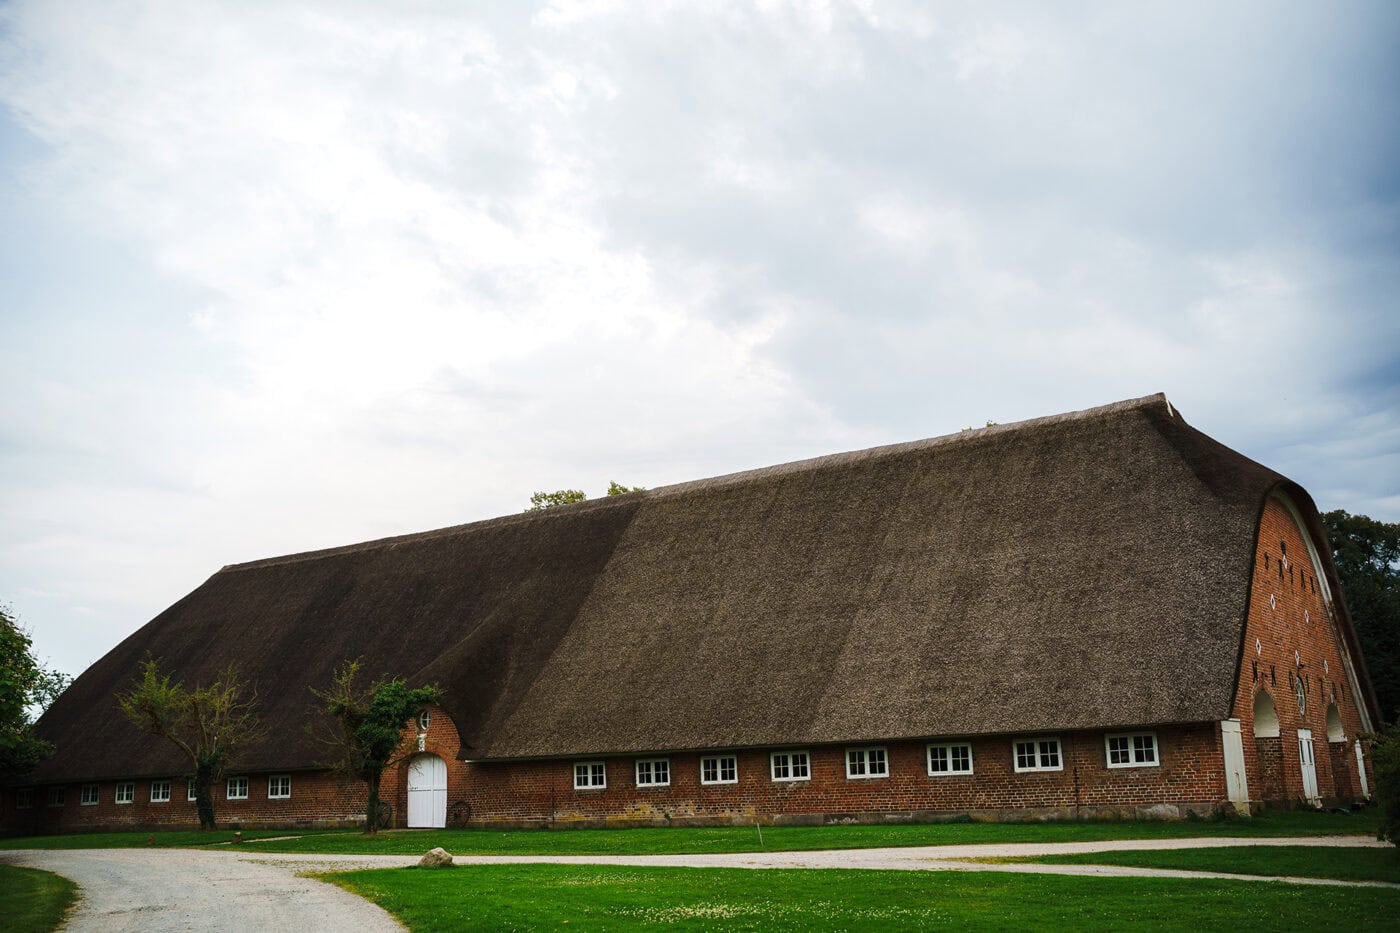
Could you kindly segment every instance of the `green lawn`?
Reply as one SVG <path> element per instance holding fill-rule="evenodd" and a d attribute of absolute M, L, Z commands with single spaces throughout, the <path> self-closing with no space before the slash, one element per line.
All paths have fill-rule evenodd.
<path fill-rule="evenodd" d="M 1375 834 L 1378 818 L 1375 810 L 1350 815 L 1305 811 L 1276 812 L 1251 819 L 1209 822 L 948 823 L 944 824 L 795 827 L 762 827 L 762 846 L 755 827 L 605 829 L 601 830 L 399 830 L 370 837 L 354 832 L 260 830 L 244 832 L 244 849 L 255 851 L 373 854 L 419 854 L 438 845 L 455 854 L 681 854 L 727 852 L 776 851 L 988 843 L 1097 841 L 1111 839 L 1151 839 L 1205 836 L 1252 837 L 1300 835 Z M 33 837 L 0 841 L 0 848 L 86 848 L 146 846 L 147 832 Z M 154 833 L 157 846 L 199 846 L 231 839 L 229 831 L 208 834 L 169 831 Z M 260 843 L 246 840 L 288 835 L 295 837 Z"/>
<path fill-rule="evenodd" d="M 195 830 L 162 830 L 154 832 L 81 833 L 77 834 L 36 836 L 0 839 L 0 849 L 76 849 L 99 848 L 141 848 L 150 844 L 156 847 L 196 847 L 228 844 L 232 840 L 233 830 L 218 830 L 205 833 Z M 300 831 L 276 830 L 244 830 L 243 839 L 264 838 L 286 835 Z"/>
<path fill-rule="evenodd" d="M 1393 930 L 1400 911 L 1400 890 L 1313 887 L 1262 882 L 1124 878 L 1098 878 L 970 872 L 644 868 L 544 865 L 497 865 L 428 869 L 392 869 L 318 875 L 382 905 L 414 931 L 514 929 L 622 930 L 663 925 L 668 929 L 783 930 L 919 930 L 931 928 L 1024 929 L 1028 928 L 1257 929 L 1286 925 L 1318 929 Z"/>
<path fill-rule="evenodd" d="M 1072 864 L 1120 865 L 1155 868 L 1277 876 L 1304 877 L 1400 883 L 1400 851 L 1393 847 L 1383 849 L 1325 848 L 1298 846 L 1265 847 L 1243 846 L 1193 850 L 1131 851 L 1000 859 L 996 861 Z"/>
<path fill-rule="evenodd" d="M 243 846 L 260 851 L 371 854 L 418 854 L 438 845 L 455 854 L 677 854 L 805 850 L 988 843 L 1093 841 L 1112 839 L 1150 839 L 1213 836 L 1253 837 L 1298 835 L 1375 834 L 1378 821 L 1374 811 L 1353 815 L 1292 811 L 1243 820 L 1216 822 L 1161 822 L 961 823 L 906 825 L 791 827 L 762 827 L 762 846 L 754 827 L 648 828 L 611 830 L 509 831 L 473 830 L 395 831 L 368 838 L 361 834 L 313 835 Z"/>
<path fill-rule="evenodd" d="M 3 928 L 10 933 L 46 933 L 58 927 L 77 895 L 77 885 L 68 879 L 47 871 L 0 864 L 0 903 L 4 911 Z"/>

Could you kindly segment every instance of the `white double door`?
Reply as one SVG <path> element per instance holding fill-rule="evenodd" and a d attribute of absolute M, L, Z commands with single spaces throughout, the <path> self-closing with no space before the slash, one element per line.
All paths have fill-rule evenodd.
<path fill-rule="evenodd" d="M 433 754 L 423 754 L 415 757 L 409 762 L 407 799 L 407 824 L 409 828 L 443 828 L 446 824 L 447 787 L 447 770 L 445 760 Z"/>
<path fill-rule="evenodd" d="M 1315 802 L 1319 799 L 1312 734 L 1309 729 L 1298 729 L 1299 745 L 1299 757 L 1304 795 L 1308 800 Z"/>

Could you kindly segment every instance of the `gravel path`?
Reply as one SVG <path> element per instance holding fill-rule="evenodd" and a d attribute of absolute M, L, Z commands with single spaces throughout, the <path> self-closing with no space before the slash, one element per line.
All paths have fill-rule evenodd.
<path fill-rule="evenodd" d="M 380 907 L 329 884 L 298 877 L 285 865 L 227 853 L 209 853 L 191 850 L 110 849 L 106 850 L 13 850 L 0 852 L 0 862 L 45 869 L 72 879 L 80 886 L 81 899 L 65 929 L 79 933 L 208 931 L 215 930 L 288 930 L 304 933 L 316 931 L 402 933 L 404 928 Z"/>
<path fill-rule="evenodd" d="M 0 861 L 50 870 L 75 880 L 84 896 L 67 929 L 73 931 L 174 931 L 291 929 L 298 933 L 403 930 L 386 912 L 331 885 L 300 877 L 296 873 L 414 865 L 419 856 L 319 855 L 197 850 L 118 849 L 114 850 L 0 850 Z M 1112 866 L 972 862 L 967 859 L 1139 850 L 1157 850 L 1238 846 L 1389 847 L 1366 836 L 1249 839 L 1212 838 L 1040 844 L 978 845 L 727 854 L 618 856 L 455 856 L 455 864 L 512 864 L 531 863 L 764 868 L 837 868 L 939 871 L 987 871 L 1074 875 L 1279 880 L 1315 885 L 1397 888 L 1391 883 L 1233 875 L 1224 873 Z"/>

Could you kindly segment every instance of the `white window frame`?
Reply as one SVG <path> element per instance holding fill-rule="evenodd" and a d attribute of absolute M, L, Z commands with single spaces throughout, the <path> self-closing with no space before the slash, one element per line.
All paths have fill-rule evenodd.
<path fill-rule="evenodd" d="M 942 777 L 946 776 L 969 775 L 974 773 L 973 752 L 971 742 L 950 742 L 948 743 L 930 743 L 926 750 L 926 759 L 927 771 L 930 776 Z M 935 770 L 934 765 L 934 752 L 936 748 L 945 752 L 949 768 L 945 770 Z M 955 767 L 955 750 L 965 749 L 967 765 L 965 769 Z"/>
<path fill-rule="evenodd" d="M 290 774 L 278 774 L 276 775 L 270 775 L 268 779 L 268 799 L 290 799 L 292 795 L 291 786 L 292 782 Z M 282 786 L 285 782 L 285 792 L 282 792 Z"/>
<path fill-rule="evenodd" d="M 115 785 L 114 792 L 114 803 L 121 805 L 126 805 L 134 803 L 134 794 L 135 782 L 119 782 Z"/>
<path fill-rule="evenodd" d="M 66 786 L 59 785 L 50 787 L 47 797 L 47 806 L 52 807 L 62 807 L 66 805 Z"/>
<path fill-rule="evenodd" d="M 1142 732 L 1105 734 L 1105 765 L 1110 769 L 1160 766 L 1160 746 L 1155 732 L 1146 731 Z M 1113 740 L 1126 740 L 1127 746 L 1124 750 L 1130 760 L 1115 763 L 1113 759 L 1114 753 L 1112 746 Z M 1151 760 L 1139 760 L 1138 755 L 1142 751 L 1137 740 L 1146 738 L 1150 740 Z"/>
<path fill-rule="evenodd" d="M 187 782 L 187 802 L 197 802 L 197 788 L 195 783 L 192 779 Z"/>
<path fill-rule="evenodd" d="M 430 728 L 432 718 L 430 710 L 424 709 L 419 713 L 418 720 L 419 731 L 426 732 Z"/>
<path fill-rule="evenodd" d="M 250 783 L 248 777 L 244 776 L 236 776 L 234 777 L 229 777 L 226 782 L 226 800 L 248 800 Z M 241 783 L 241 794 L 235 791 L 236 783 Z"/>
<path fill-rule="evenodd" d="M 580 761 L 574 763 L 574 790 L 596 790 L 605 789 L 607 785 L 607 771 L 605 762 L 600 760 Z M 579 781 L 582 776 L 583 782 Z"/>
<path fill-rule="evenodd" d="M 634 771 L 635 783 L 637 787 L 660 787 L 669 786 L 671 771 L 669 758 L 650 758 L 635 760 Z M 657 780 L 657 770 L 664 770 L 665 774 L 664 779 Z M 643 776 L 644 766 L 647 773 L 645 780 Z"/>
<path fill-rule="evenodd" d="M 1059 738 L 1054 736 L 1021 738 L 1012 741 L 1012 756 L 1013 766 L 1016 773 L 1064 771 L 1064 759 L 1063 746 Z M 1021 745 L 1033 745 L 1034 765 L 1022 766 L 1020 749 Z M 1053 754 L 1057 763 L 1053 765 L 1046 765 L 1043 760 L 1051 753 L 1045 746 L 1053 744 Z"/>
<path fill-rule="evenodd" d="M 99 785 L 94 783 L 89 783 L 81 785 L 80 794 L 80 805 L 85 806 L 94 806 L 98 804 L 99 800 Z"/>
<path fill-rule="evenodd" d="M 845 750 L 846 776 L 848 780 L 857 780 L 887 778 L 890 774 L 890 764 L 887 748 L 882 746 L 851 747 Z M 873 770 L 877 763 L 883 770 Z"/>
<path fill-rule="evenodd" d="M 171 801 L 172 781 L 168 779 L 163 780 L 154 780 L 150 783 L 149 796 L 149 802 L 153 804 L 158 803 L 167 803 Z"/>
<path fill-rule="evenodd" d="M 700 772 L 702 785 L 713 785 L 734 784 L 738 783 L 737 755 L 721 755 L 703 756 L 700 761 Z M 713 763 L 714 780 L 706 778 L 706 763 Z M 732 775 L 726 779 L 725 774 L 727 769 Z M 729 768 L 724 767 L 727 761 Z"/>
<path fill-rule="evenodd" d="M 784 782 L 807 781 L 811 780 L 811 757 L 808 751 L 802 750 L 790 750 L 770 753 L 770 777 L 773 782 Z M 783 759 L 782 767 L 788 773 L 783 776 L 779 776 L 779 759 Z M 800 775 L 794 774 L 799 768 L 797 758 L 801 757 L 800 769 L 805 773 Z"/>

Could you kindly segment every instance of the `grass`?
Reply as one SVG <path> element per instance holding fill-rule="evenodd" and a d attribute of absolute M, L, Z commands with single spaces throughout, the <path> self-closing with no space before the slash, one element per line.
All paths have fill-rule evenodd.
<path fill-rule="evenodd" d="M 46 933 L 57 928 L 63 920 L 66 912 L 77 898 L 77 885 L 68 879 L 50 872 L 16 866 L 0 865 L 0 904 L 4 905 L 4 928 L 11 933 Z"/>
<path fill-rule="evenodd" d="M 985 843 L 1027 843 L 1176 838 L 1207 836 L 1246 837 L 1376 834 L 1378 811 L 1370 810 L 1351 815 L 1308 811 L 1281 811 L 1249 819 L 1212 822 L 947 823 L 943 824 L 793 827 L 763 827 L 761 843 L 754 827 L 600 829 L 596 830 L 407 830 L 384 832 L 372 837 L 351 831 L 244 830 L 244 850 L 328 854 L 420 854 L 438 845 L 455 854 L 679 854 L 919 846 Z M 30 837 L 0 841 L 0 848 L 110 848 L 146 846 L 147 832 Z M 154 833 L 157 846 L 202 846 L 232 838 L 227 830 L 208 835 L 192 831 Z M 292 837 L 259 843 L 247 840 L 276 836 Z"/>
<path fill-rule="evenodd" d="M 0 839 L 0 849 L 80 849 L 143 848 L 149 845 L 159 848 L 198 847 L 229 844 L 233 835 L 233 830 L 218 830 L 206 833 L 195 830 L 160 830 L 153 832 L 125 832 L 48 835 Z M 264 838 L 287 835 L 298 831 L 278 830 L 243 830 L 243 839 Z"/>
<path fill-rule="evenodd" d="M 837 825 L 814 827 L 762 827 L 762 846 L 754 827 L 656 828 L 551 831 L 425 830 L 383 832 L 372 838 L 359 834 L 313 835 L 243 846 L 258 851 L 365 854 L 420 854 L 438 845 L 455 854 L 682 854 L 1028 842 L 1032 843 L 1196 837 L 1200 836 L 1257 837 L 1302 835 L 1375 834 L 1378 818 L 1374 810 L 1352 815 L 1298 811 L 1271 813 L 1254 819 L 1216 822 L 1154 822 L 960 823 L 905 825 Z"/>
<path fill-rule="evenodd" d="M 546 865 L 493 865 L 430 869 L 385 869 L 318 876 L 382 905 L 414 931 L 516 929 L 625 930 L 664 924 L 668 929 L 809 930 L 968 928 L 976 929 L 1123 928 L 1178 930 L 1267 928 L 1280 924 L 1321 929 L 1392 929 L 1400 910 L 1400 890 L 1335 888 L 1241 881 L 1079 877 L 968 872 L 642 868 Z"/>
<path fill-rule="evenodd" d="M 1096 864 L 1276 876 L 1321 878 L 1360 881 L 1380 881 L 1400 883 L 1400 851 L 1393 847 L 1382 849 L 1350 848 L 1320 848 L 1300 846 L 1243 846 L 1206 849 L 1152 851 L 1148 850 L 1008 858 L 995 861 L 1053 864 Z"/>

